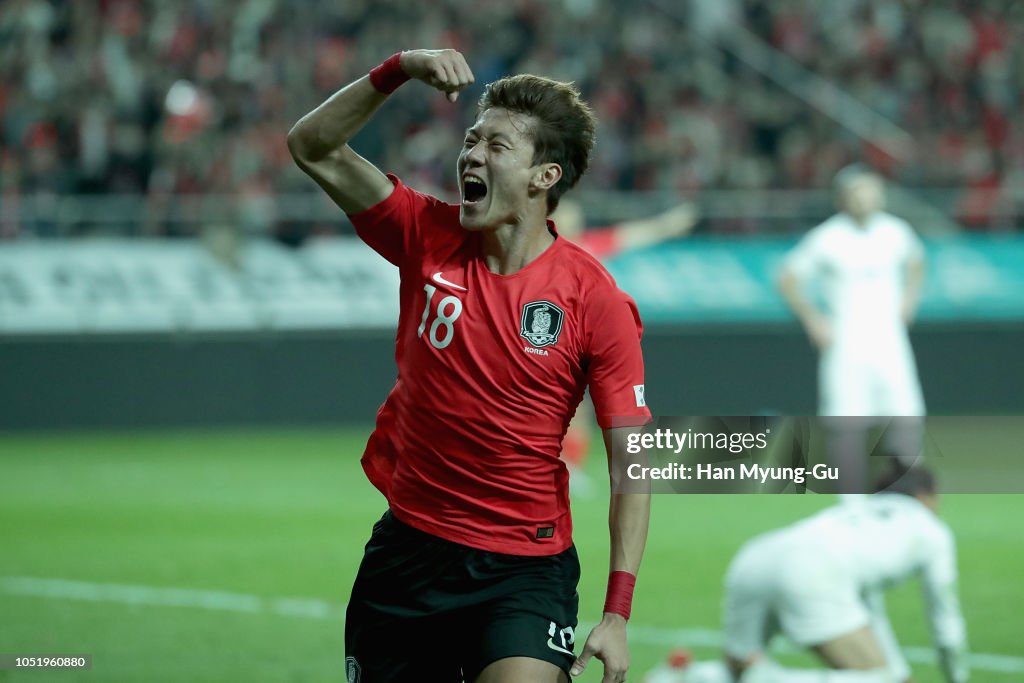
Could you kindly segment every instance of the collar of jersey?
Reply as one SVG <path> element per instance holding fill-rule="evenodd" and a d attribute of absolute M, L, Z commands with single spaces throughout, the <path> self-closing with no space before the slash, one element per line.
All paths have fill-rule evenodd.
<path fill-rule="evenodd" d="M 552 229 L 553 224 L 548 220 L 549 231 L 553 234 L 555 238 L 554 242 L 550 245 L 540 254 L 525 266 L 517 271 L 506 275 L 495 273 L 490 270 L 482 253 L 482 240 L 478 238 L 476 246 L 476 258 L 480 263 L 482 272 L 488 277 L 504 280 L 508 280 L 529 274 L 547 260 L 549 260 L 556 251 L 560 251 L 565 240 Z"/>

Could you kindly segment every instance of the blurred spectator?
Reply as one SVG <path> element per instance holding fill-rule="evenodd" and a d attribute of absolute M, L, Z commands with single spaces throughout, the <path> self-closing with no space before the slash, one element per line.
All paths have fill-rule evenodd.
<path fill-rule="evenodd" d="M 188 211 L 167 200 L 174 195 L 230 195 L 246 231 L 294 233 L 288 219 L 275 214 L 273 196 L 311 188 L 288 161 L 284 134 L 301 113 L 402 46 L 453 46 L 467 53 L 481 84 L 508 72 L 531 71 L 578 82 L 602 121 L 594 166 L 583 186 L 605 190 L 652 190 L 688 195 L 710 188 L 760 189 L 824 187 L 838 167 L 865 158 L 906 186 L 956 188 L 958 219 L 971 228 L 990 229 L 1020 220 L 1021 196 L 1009 183 L 1024 174 L 1024 128 L 1015 118 L 1024 90 L 1024 4 L 990 0 L 691 0 L 688 4 L 615 0 L 389 0 L 308 0 L 300 5 L 273 0 L 3 0 L 0 14 L 0 236 L 52 233 L 55 217 L 46 215 L 53 196 L 69 193 L 123 193 L 147 196 L 149 220 L 134 231 L 170 235 L 191 233 Z M 416 87 L 401 90 L 364 133 L 360 148 L 413 183 L 440 192 L 454 192 L 454 153 L 474 105 L 473 92 L 454 107 Z M 718 47 L 737 23 L 853 95 L 914 135 L 915 158 L 899 165 Z M 17 217 L 29 215 L 31 226 L 19 225 Z"/>

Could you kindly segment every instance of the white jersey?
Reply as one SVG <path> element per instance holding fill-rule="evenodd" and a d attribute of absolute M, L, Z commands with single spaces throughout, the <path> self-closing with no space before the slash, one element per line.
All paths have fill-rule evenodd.
<path fill-rule="evenodd" d="M 809 232 L 787 256 L 786 266 L 803 283 L 814 281 L 820 283 L 826 310 L 833 323 L 833 336 L 838 352 L 876 351 L 881 347 L 899 345 L 907 336 L 901 313 L 905 287 L 905 267 L 908 262 L 922 257 L 923 249 L 920 240 L 906 221 L 884 212 L 873 214 L 862 227 L 845 213 L 837 214 Z"/>
<path fill-rule="evenodd" d="M 788 556 L 807 562 L 809 556 L 825 557 L 836 566 L 843 566 L 863 593 L 875 592 L 917 575 L 922 581 L 933 633 L 937 645 L 960 650 L 965 644 L 966 634 L 957 596 L 957 576 L 955 542 L 950 528 L 919 501 L 906 495 L 881 493 L 867 496 L 860 505 L 837 505 L 773 534 L 778 550 L 785 546 Z"/>

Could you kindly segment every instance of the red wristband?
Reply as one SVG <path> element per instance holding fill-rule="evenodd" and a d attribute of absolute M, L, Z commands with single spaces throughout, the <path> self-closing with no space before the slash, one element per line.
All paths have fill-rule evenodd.
<path fill-rule="evenodd" d="M 623 571 L 612 571 L 609 576 L 604 612 L 618 614 L 628 620 L 631 613 L 631 605 L 636 578 L 633 574 Z"/>
<path fill-rule="evenodd" d="M 400 60 L 401 53 L 400 52 L 393 55 L 369 72 L 369 77 L 372 84 L 376 90 L 384 94 L 389 94 L 393 92 L 404 83 L 409 80 L 409 76 L 401 69 Z"/>

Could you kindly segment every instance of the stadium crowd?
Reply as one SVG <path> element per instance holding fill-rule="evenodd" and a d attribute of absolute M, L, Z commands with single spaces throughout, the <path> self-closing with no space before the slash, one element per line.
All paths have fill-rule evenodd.
<path fill-rule="evenodd" d="M 359 150 L 417 187 L 452 192 L 454 156 L 481 85 L 506 73 L 530 71 L 578 82 L 602 122 L 594 165 L 583 187 L 605 190 L 657 190 L 692 196 L 707 188 L 810 188 L 827 186 L 837 168 L 862 159 L 905 186 L 955 189 L 954 213 L 963 224 L 980 229 L 1020 226 L 1024 210 L 1024 123 L 1018 115 L 1024 90 L 1024 4 L 1000 0 L 699 0 L 636 3 L 612 0 L 306 1 L 300 5 L 279 0 L 6 0 L 0 4 L 0 237 L 44 231 L 17 222 L 18 205 L 68 193 L 145 194 L 157 213 L 172 195 L 230 194 L 239 197 L 252 223 L 273 222 L 273 196 L 312 189 L 291 165 L 284 133 L 313 104 L 402 47 L 454 46 L 469 55 L 478 85 L 454 106 L 423 88 L 405 87 L 363 133 Z M 746 63 L 728 48 L 739 26 L 836 84 L 911 134 L 915 144 L 910 158 L 900 160 L 865 142 Z M 155 232 L 174 233 L 164 222 Z"/>

